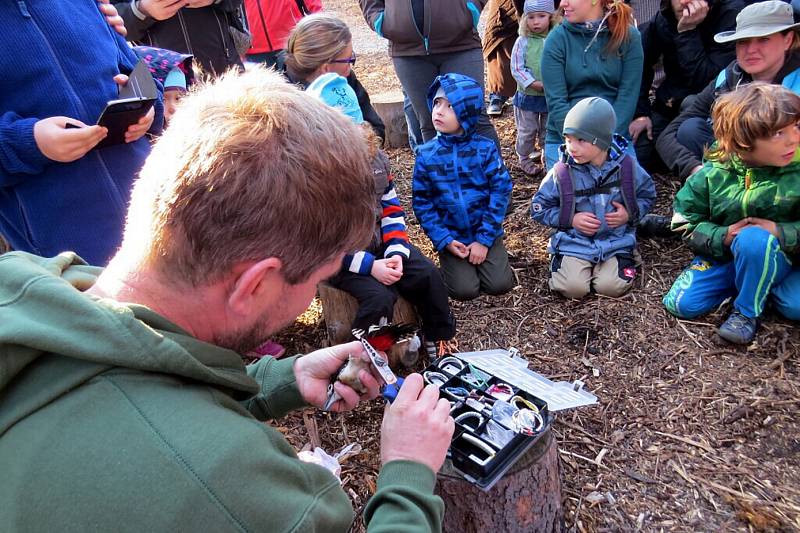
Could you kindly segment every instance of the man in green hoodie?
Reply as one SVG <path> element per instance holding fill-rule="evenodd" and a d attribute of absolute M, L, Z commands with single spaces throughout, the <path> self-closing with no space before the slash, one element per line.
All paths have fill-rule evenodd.
<path fill-rule="evenodd" d="M 337 271 L 345 252 L 361 248 L 371 235 L 373 194 L 367 147 L 358 129 L 342 114 L 304 95 L 272 74 L 258 68 L 241 76 L 229 75 L 186 99 L 152 152 L 133 191 L 122 247 L 104 272 L 89 266 L 71 252 L 49 260 L 18 252 L 0 256 L 0 519 L 4 531 L 347 531 L 352 521 L 352 507 L 338 481 L 325 468 L 301 462 L 279 431 L 258 421 L 282 416 L 291 409 L 325 403 L 327 385 L 348 354 L 361 355 L 359 343 L 352 343 L 282 360 L 267 358 L 246 368 L 238 356 L 302 313 L 314 295 L 316 284 Z M 420 375 L 410 375 L 383 419 L 381 445 L 382 469 L 364 515 L 369 531 L 439 531 L 444 505 L 433 493 L 435 473 L 442 464 L 454 427 L 447 404 L 432 385 L 424 389 Z M 360 377 L 370 391 L 360 398 L 352 388 L 336 383 L 341 399 L 332 410 L 343 411 L 377 394 L 377 380 L 362 370 Z"/>

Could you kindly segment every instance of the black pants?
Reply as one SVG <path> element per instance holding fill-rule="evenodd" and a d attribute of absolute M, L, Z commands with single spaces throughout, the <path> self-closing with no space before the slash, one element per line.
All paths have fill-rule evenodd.
<path fill-rule="evenodd" d="M 327 281 L 329 284 L 352 295 L 358 302 L 359 306 L 353 324 L 353 328 L 367 329 L 370 325 L 377 325 L 384 316 L 390 323 L 393 315 L 393 308 L 399 294 L 409 301 L 415 308 L 422 321 L 422 332 L 427 341 L 450 340 L 455 334 L 455 319 L 450 309 L 447 290 L 437 267 L 416 248 L 410 245 L 410 257 L 403 260 L 403 275 L 396 283 L 386 286 L 370 275 L 362 275 L 343 270 Z M 382 258 L 383 248 L 375 255 Z"/>

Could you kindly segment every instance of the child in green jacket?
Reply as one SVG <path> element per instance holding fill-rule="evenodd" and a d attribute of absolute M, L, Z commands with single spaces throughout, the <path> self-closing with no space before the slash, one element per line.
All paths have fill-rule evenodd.
<path fill-rule="evenodd" d="M 672 229 L 682 233 L 685 240 L 697 255 L 675 282 L 662 301 L 672 314 L 682 318 L 692 318 L 708 312 L 732 296 L 734 310 L 718 330 L 720 337 L 736 344 L 749 344 L 755 336 L 759 318 L 769 297 L 777 311 L 791 320 L 800 320 L 800 268 L 792 265 L 800 256 L 800 154 L 797 150 L 800 145 L 800 97 L 782 86 L 762 83 L 752 83 L 719 98 L 712 112 L 716 145 L 706 154 L 707 160 L 702 169 L 689 178 L 675 198 Z"/>

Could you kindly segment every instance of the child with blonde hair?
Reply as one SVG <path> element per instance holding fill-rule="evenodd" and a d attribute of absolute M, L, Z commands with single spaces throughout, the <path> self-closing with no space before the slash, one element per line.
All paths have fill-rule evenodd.
<path fill-rule="evenodd" d="M 541 154 L 544 147 L 544 135 L 547 118 L 547 105 L 544 94 L 544 86 L 541 80 L 541 62 L 545 39 L 550 30 L 557 22 L 553 0 L 526 0 L 519 23 L 519 36 L 514 45 L 511 58 L 511 73 L 519 85 L 514 100 L 514 116 L 517 129 L 516 151 L 521 169 L 528 175 L 538 175 L 543 168 L 536 159 L 541 160 Z"/>
<path fill-rule="evenodd" d="M 755 336 L 759 319 L 769 299 L 776 310 L 790 320 L 800 320 L 800 268 L 794 266 L 800 258 L 800 155 L 796 152 L 800 144 L 800 96 L 777 84 L 751 83 L 719 98 L 711 112 L 716 143 L 706 154 L 707 161 L 700 170 L 690 177 L 675 197 L 672 230 L 683 234 L 683 238 L 696 255 L 690 264 L 679 276 L 663 300 L 668 311 L 681 318 L 693 318 L 711 311 L 728 298 L 733 298 L 733 311 L 717 331 L 721 338 L 737 344 L 749 344 Z"/>

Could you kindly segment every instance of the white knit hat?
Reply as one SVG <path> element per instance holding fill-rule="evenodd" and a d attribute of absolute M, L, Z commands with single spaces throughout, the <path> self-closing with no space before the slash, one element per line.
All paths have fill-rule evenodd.
<path fill-rule="evenodd" d="M 553 14 L 555 10 L 553 0 L 526 0 L 524 4 L 523 13 L 526 14 L 534 12 L 544 12 L 549 14 Z"/>

